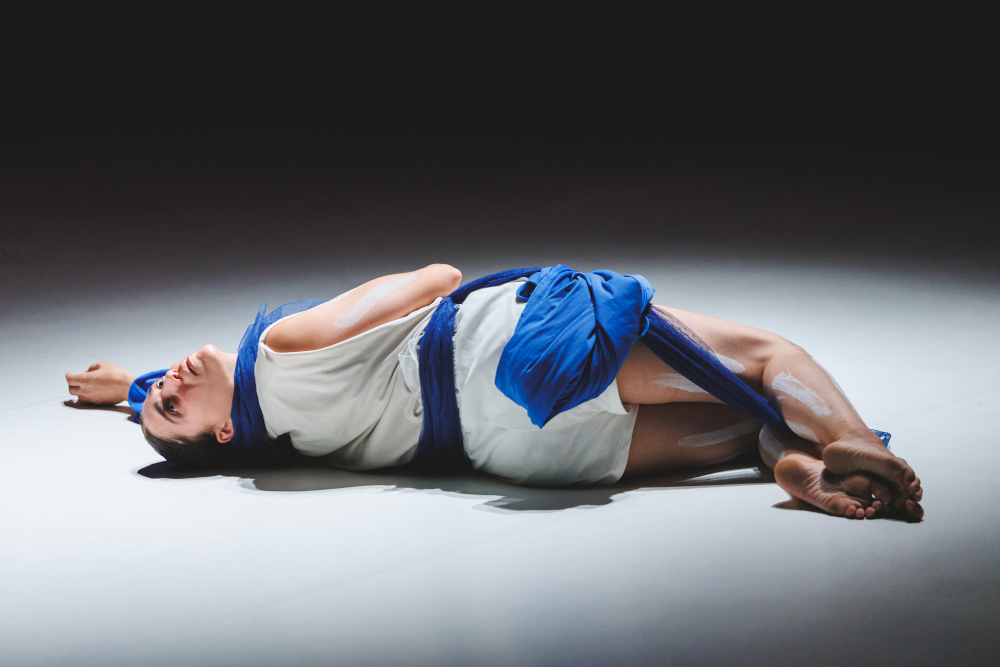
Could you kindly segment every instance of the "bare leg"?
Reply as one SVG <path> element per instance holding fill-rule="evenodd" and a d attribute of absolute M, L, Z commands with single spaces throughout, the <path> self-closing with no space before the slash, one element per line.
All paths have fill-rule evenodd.
<path fill-rule="evenodd" d="M 765 424 L 760 433 L 760 453 L 766 464 L 773 469 L 778 485 L 790 495 L 834 515 L 855 519 L 873 518 L 882 506 L 882 502 L 872 495 L 883 491 L 879 483 L 866 475 L 857 473 L 838 475 L 829 471 L 819 457 L 818 445 L 783 431 L 778 431 Z"/>
<path fill-rule="evenodd" d="M 919 503 L 922 497 L 920 481 L 905 461 L 891 454 L 869 430 L 829 374 L 801 348 L 774 334 L 695 313 L 664 308 L 695 331 L 731 369 L 752 388 L 768 397 L 797 434 L 818 445 L 818 452 L 829 471 L 836 474 L 865 473 L 883 478 L 887 484 L 879 486 L 879 500 L 917 520 L 924 513 Z M 623 401 L 642 404 L 697 401 L 718 402 L 682 378 L 654 355 L 640 342 L 635 345 L 618 376 L 619 392 Z"/>
<path fill-rule="evenodd" d="M 755 448 L 761 423 L 728 406 L 716 404 L 673 403 L 656 405 L 642 405 L 637 415 L 624 476 L 636 476 L 723 462 Z"/>
<path fill-rule="evenodd" d="M 881 507 L 881 502 L 872 497 L 873 487 L 878 484 L 864 474 L 838 475 L 830 473 L 819 458 L 818 446 L 785 432 L 774 434 L 771 429 L 727 406 L 707 403 L 672 403 L 642 406 L 637 417 L 624 477 L 631 477 L 725 462 L 758 446 L 765 463 L 774 470 L 777 484 L 790 495 L 834 515 L 855 519 L 872 518 Z"/>

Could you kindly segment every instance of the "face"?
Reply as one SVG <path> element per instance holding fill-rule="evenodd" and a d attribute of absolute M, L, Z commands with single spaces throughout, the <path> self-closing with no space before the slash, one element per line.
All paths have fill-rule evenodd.
<path fill-rule="evenodd" d="M 193 438 L 209 430 L 213 431 L 220 442 L 226 442 L 233 437 L 231 414 L 234 384 L 235 355 L 223 353 L 212 345 L 207 345 L 195 353 L 173 364 L 165 375 L 149 389 L 142 411 L 142 422 L 146 429 L 157 438 L 170 441 L 180 437 Z"/>

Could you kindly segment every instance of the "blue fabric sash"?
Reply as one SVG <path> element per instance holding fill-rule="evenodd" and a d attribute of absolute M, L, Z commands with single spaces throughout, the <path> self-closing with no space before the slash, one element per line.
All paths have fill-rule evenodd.
<path fill-rule="evenodd" d="M 453 337 L 458 306 L 475 290 L 496 286 L 539 272 L 538 266 L 509 270 L 489 275 L 462 286 L 443 299 L 436 308 L 424 330 L 419 347 L 419 372 L 424 414 L 422 428 L 413 461 L 424 468 L 447 469 L 461 466 L 467 463 L 465 455 L 455 386 Z"/>
<path fill-rule="evenodd" d="M 644 278 L 603 271 L 582 274 L 562 265 L 544 269 L 521 268 L 490 275 L 461 287 L 440 303 L 424 331 L 419 350 L 421 391 L 424 411 L 423 426 L 413 462 L 440 470 L 466 464 L 455 385 L 453 340 L 457 307 L 474 291 L 530 276 L 517 294 L 528 301 L 510 340 L 504 348 L 496 376 L 496 386 L 509 398 L 526 409 L 533 424 L 542 427 L 556 415 L 599 395 L 612 383 L 632 346 L 640 338 L 666 364 L 716 398 L 762 422 L 787 431 L 788 427 L 773 406 L 721 363 L 708 346 L 676 318 L 649 306 L 654 290 Z M 888 448 L 889 434 L 873 430 Z"/>
<path fill-rule="evenodd" d="M 324 303 L 322 300 L 309 299 L 286 304 L 265 315 L 267 304 L 261 304 L 254 322 L 246 330 L 237 351 L 237 361 L 234 376 L 234 390 L 231 414 L 235 434 L 229 443 L 234 453 L 241 458 L 250 459 L 266 459 L 270 452 L 263 415 L 260 409 L 255 378 L 255 365 L 258 354 L 258 345 L 261 334 L 272 324 L 287 316 L 304 311 Z"/>

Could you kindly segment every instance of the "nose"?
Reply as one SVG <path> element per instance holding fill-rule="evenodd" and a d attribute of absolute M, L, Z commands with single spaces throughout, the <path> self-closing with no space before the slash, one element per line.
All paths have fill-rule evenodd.
<path fill-rule="evenodd" d="M 171 368 L 164 376 L 164 387 L 166 388 L 168 384 L 178 384 L 183 383 L 179 372 L 177 368 Z"/>

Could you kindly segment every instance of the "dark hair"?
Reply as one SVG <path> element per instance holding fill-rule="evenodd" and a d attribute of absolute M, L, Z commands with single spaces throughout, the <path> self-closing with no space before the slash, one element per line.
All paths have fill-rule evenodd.
<path fill-rule="evenodd" d="M 208 430 L 192 438 L 179 437 L 168 442 L 152 435 L 140 421 L 144 437 L 154 450 L 170 463 L 187 468 L 199 468 L 216 467 L 237 462 L 236 457 L 228 444 L 219 442 L 213 430 Z M 269 454 L 266 461 L 258 459 L 256 463 L 266 463 L 271 465 L 291 462 L 295 457 L 294 451 L 289 434 L 284 434 L 275 439 L 268 438 Z"/>
<path fill-rule="evenodd" d="M 179 437 L 169 441 L 161 439 L 151 434 L 144 425 L 141 425 L 143 434 L 146 440 L 156 452 L 169 462 L 180 466 L 192 468 L 218 466 L 232 461 L 232 452 L 227 444 L 219 442 L 213 430 L 208 430 L 192 438 Z"/>

